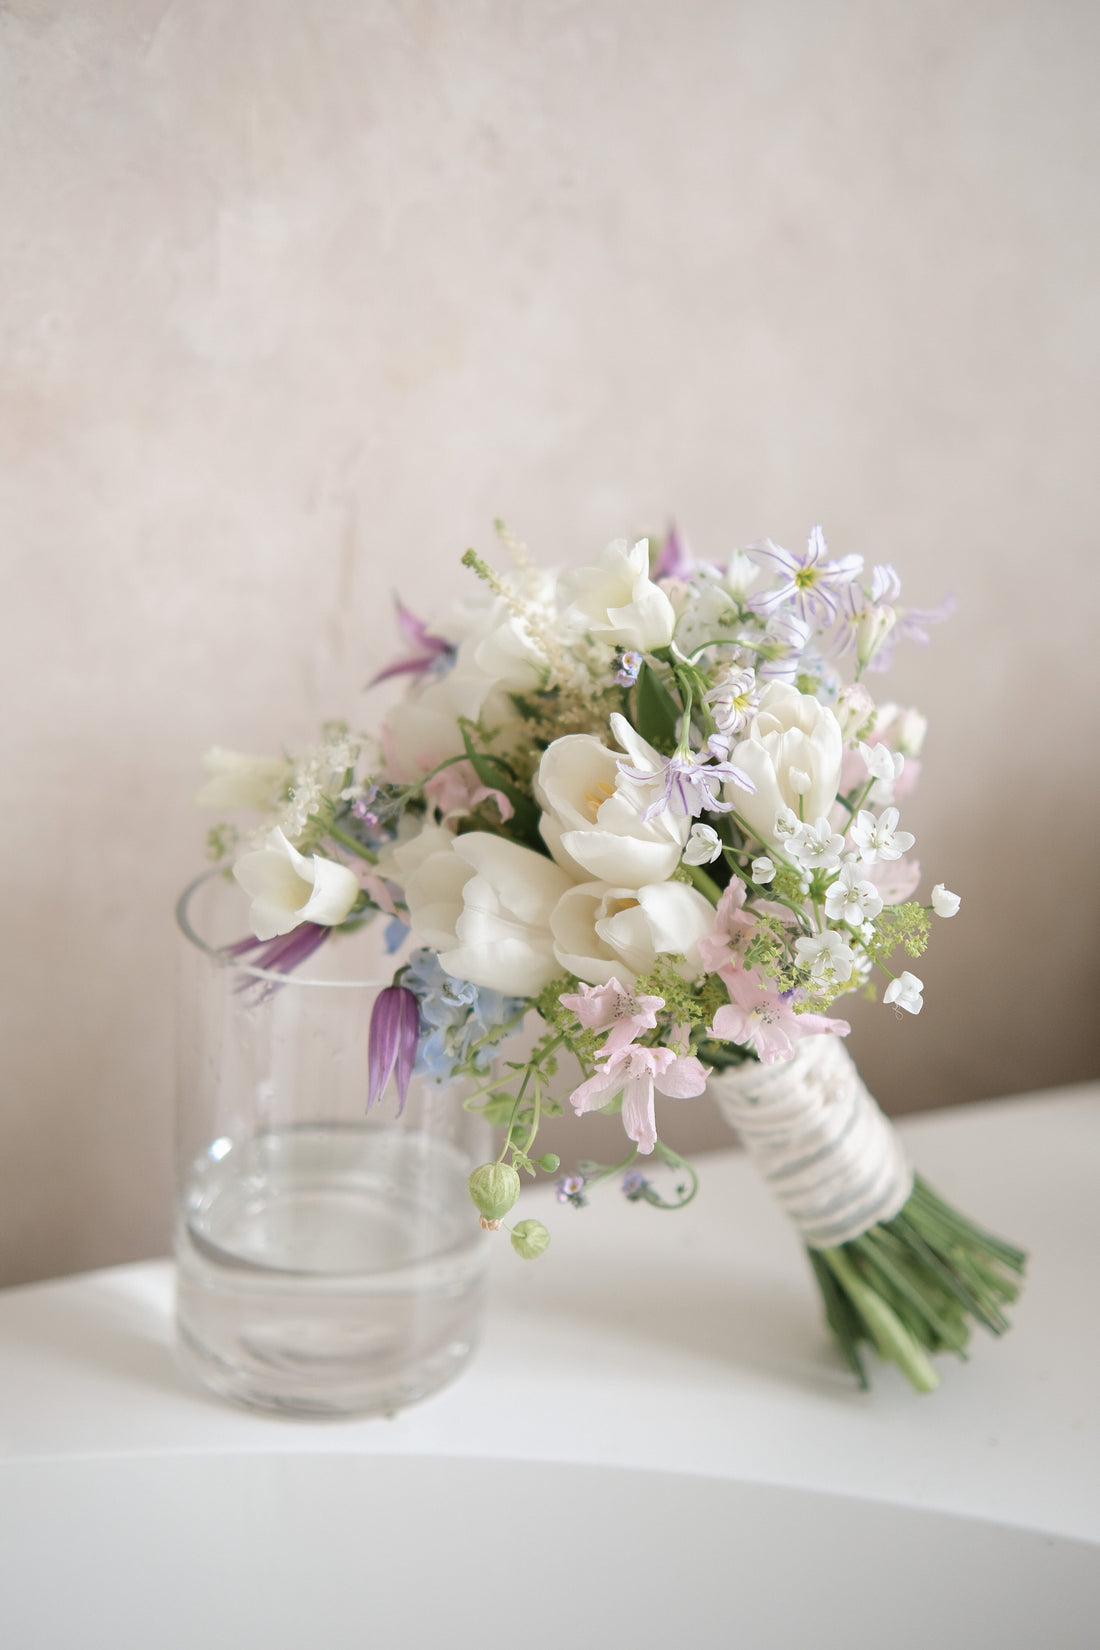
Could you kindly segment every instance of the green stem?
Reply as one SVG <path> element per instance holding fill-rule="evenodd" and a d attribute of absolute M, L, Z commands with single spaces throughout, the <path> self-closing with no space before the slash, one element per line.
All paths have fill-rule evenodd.
<path fill-rule="evenodd" d="M 709 900 L 711 904 L 717 906 L 721 897 L 722 890 L 702 866 L 692 865 L 684 865 L 693 884 Z"/>
<path fill-rule="evenodd" d="M 349 850 L 373 865 L 378 865 L 378 856 L 340 827 L 331 823 L 327 828 L 326 833 Z"/>

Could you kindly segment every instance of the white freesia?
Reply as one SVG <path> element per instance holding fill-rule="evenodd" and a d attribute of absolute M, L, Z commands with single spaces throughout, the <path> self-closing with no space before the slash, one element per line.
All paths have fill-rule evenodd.
<path fill-rule="evenodd" d="M 277 807 L 284 797 L 293 773 L 293 764 L 287 760 L 243 753 L 220 747 L 212 747 L 201 760 L 208 779 L 193 799 L 201 806 L 222 809 L 242 808 L 268 812 Z"/>
<path fill-rule="evenodd" d="M 616 540 L 605 549 L 597 564 L 563 576 L 561 583 L 563 597 L 573 605 L 566 614 L 599 640 L 615 646 L 645 651 L 669 645 L 677 621 L 669 598 L 649 577 L 649 541 L 642 539 L 631 547 L 626 540 Z"/>
<path fill-rule="evenodd" d="M 627 986 L 652 969 L 659 954 L 683 955 L 682 974 L 692 980 L 703 972 L 698 943 L 714 929 L 714 907 L 695 889 L 677 881 L 635 889 L 591 881 L 568 890 L 560 899 L 550 920 L 558 963 L 590 985 L 604 985 L 614 977 Z"/>
<path fill-rule="evenodd" d="M 559 971 L 549 926 L 551 913 L 572 881 L 566 872 L 542 855 L 490 833 L 474 832 L 455 837 L 444 850 L 430 853 L 405 881 L 405 894 L 413 940 L 438 952 L 440 964 L 447 973 L 476 985 L 518 996 L 535 996 Z"/>
<path fill-rule="evenodd" d="M 800 820 L 815 820 L 827 816 L 838 792 L 842 758 L 841 727 L 828 707 L 784 682 L 771 682 L 764 690 L 746 737 L 733 745 L 728 758 L 756 784 L 755 794 L 728 791 L 741 816 L 763 843 L 779 847 L 782 837 L 776 833 L 776 817 L 791 809 Z"/>
<path fill-rule="evenodd" d="M 359 883 L 351 869 L 322 855 L 303 856 L 277 827 L 268 834 L 264 848 L 243 855 L 233 866 L 234 878 L 252 900 L 250 919 L 255 936 L 262 941 L 287 933 L 305 921 L 331 926 L 340 923 L 347 917 L 359 894 Z"/>
<path fill-rule="evenodd" d="M 961 903 L 961 897 L 946 889 L 945 885 L 941 883 L 934 886 L 931 897 L 931 901 L 934 912 L 941 918 L 949 918 L 954 916 L 959 910 Z"/>
<path fill-rule="evenodd" d="M 645 788 L 623 776 L 618 765 L 623 758 L 591 735 L 567 735 L 551 743 L 542 758 L 534 790 L 543 812 L 539 830 L 556 861 L 580 882 L 594 878 L 617 885 L 637 887 L 667 879 L 676 870 L 691 823 L 666 809 L 647 823 L 643 818 L 648 799 Z M 634 765 L 642 771 L 658 771 L 662 758 L 616 712 L 611 725 Z"/>
<path fill-rule="evenodd" d="M 889 983 L 884 994 L 884 1004 L 893 1005 L 913 1015 L 919 1014 L 923 1005 L 923 982 L 908 971 L 904 971 L 901 975 Z"/>

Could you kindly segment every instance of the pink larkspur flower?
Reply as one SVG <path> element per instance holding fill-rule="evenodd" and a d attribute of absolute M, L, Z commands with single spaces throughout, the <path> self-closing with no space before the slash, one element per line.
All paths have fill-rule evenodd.
<path fill-rule="evenodd" d="M 656 1014 L 664 1005 L 664 999 L 658 996 L 637 995 L 612 976 L 606 985 L 588 986 L 582 985 L 580 993 L 560 995 L 559 1001 L 575 1015 L 584 1029 L 609 1033 L 600 1057 L 606 1058 L 631 1043 L 639 1032 L 656 1027 Z"/>
<path fill-rule="evenodd" d="M 720 973 L 730 995 L 730 1002 L 716 1012 L 709 1035 L 751 1048 L 764 1065 L 791 1057 L 799 1040 L 806 1035 L 828 1032 L 845 1037 L 851 1029 L 847 1022 L 812 1013 L 795 1014 L 790 996 L 770 991 L 755 973 L 735 968 L 724 968 Z"/>
<path fill-rule="evenodd" d="M 425 794 L 447 819 L 468 814 L 482 802 L 491 799 L 495 802 L 502 822 L 511 818 L 514 812 L 511 802 L 500 790 L 491 788 L 481 783 L 472 765 L 468 762 L 460 762 L 444 768 L 424 785 Z"/>
<path fill-rule="evenodd" d="M 745 911 L 746 883 L 733 875 L 716 908 L 714 931 L 699 941 L 700 955 L 706 972 L 719 972 L 742 956 L 757 926 L 759 915 L 773 916 L 788 924 L 795 920 L 788 908 L 773 901 L 759 900 L 752 911 Z"/>
<path fill-rule="evenodd" d="M 569 1097 L 577 1115 L 598 1109 L 622 1093 L 622 1119 L 626 1135 L 637 1144 L 640 1153 L 651 1153 L 656 1142 L 655 1090 L 670 1098 L 689 1098 L 701 1094 L 705 1089 L 708 1069 L 694 1056 L 678 1056 L 669 1048 L 649 1048 L 631 1044 L 616 1051 Z"/>

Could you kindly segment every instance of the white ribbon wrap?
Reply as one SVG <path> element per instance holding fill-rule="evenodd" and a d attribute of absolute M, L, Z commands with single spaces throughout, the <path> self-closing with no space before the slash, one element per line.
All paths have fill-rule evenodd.
<path fill-rule="evenodd" d="M 834 1035 L 811 1035 L 802 1040 L 792 1058 L 769 1065 L 752 1062 L 711 1076 L 708 1085 L 728 1123 L 737 1131 L 773 1193 L 798 1228 L 806 1244 L 813 1248 L 837 1247 L 898 1214 L 912 1192 L 913 1174 L 897 1134 L 863 1083 L 842 1041 Z"/>

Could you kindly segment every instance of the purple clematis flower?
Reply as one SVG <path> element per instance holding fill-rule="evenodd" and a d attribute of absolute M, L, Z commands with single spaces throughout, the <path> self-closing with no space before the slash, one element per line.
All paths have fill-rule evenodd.
<path fill-rule="evenodd" d="M 257 951 L 257 955 L 249 958 L 249 965 L 265 971 L 288 975 L 309 958 L 333 932 L 333 927 L 306 921 L 300 924 L 291 931 L 268 941 L 261 941 L 253 936 L 224 948 L 225 955 L 233 958 L 247 957 L 250 952 Z M 235 988 L 238 992 L 248 990 L 255 982 L 251 975 L 246 975 Z M 261 994 L 261 1000 L 280 988 L 276 982 L 266 982 Z"/>
<path fill-rule="evenodd" d="M 404 1107 L 416 1054 L 419 1031 L 419 1009 L 416 996 L 405 986 L 391 985 L 379 993 L 372 1011 L 369 1032 L 368 1065 L 368 1110 L 384 1092 L 391 1075 L 395 1076 L 399 1100 L 399 1111 Z"/>
<path fill-rule="evenodd" d="M 668 577 L 687 579 L 694 570 L 694 560 L 686 540 L 680 533 L 674 523 L 670 528 L 651 574 L 653 580 Z"/>
<path fill-rule="evenodd" d="M 409 647 L 410 651 L 375 675 L 367 684 L 368 688 L 395 676 L 427 674 L 442 663 L 451 663 L 457 651 L 452 643 L 429 632 L 425 623 L 419 619 L 395 596 L 395 605 L 399 627 Z"/>
<path fill-rule="evenodd" d="M 820 525 L 815 525 L 811 531 L 806 551 L 799 555 L 765 540 L 748 548 L 749 557 L 782 576 L 783 582 L 775 588 L 751 597 L 749 605 L 758 613 L 769 614 L 790 601 L 804 621 L 831 624 L 837 617 L 839 594 L 863 569 L 863 557 L 855 553 L 833 561 L 827 560 L 827 545 Z"/>

